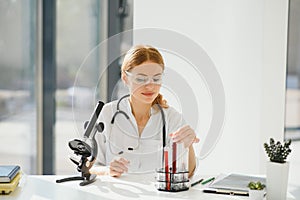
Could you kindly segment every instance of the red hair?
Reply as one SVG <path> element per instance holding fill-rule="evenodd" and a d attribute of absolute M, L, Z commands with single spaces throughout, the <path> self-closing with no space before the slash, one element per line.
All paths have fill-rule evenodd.
<path fill-rule="evenodd" d="M 122 73 L 123 73 L 132 69 L 137 66 L 149 61 L 158 64 L 162 66 L 163 70 L 165 69 L 163 58 L 159 51 L 155 48 L 151 46 L 147 45 L 139 45 L 132 47 L 126 54 L 122 65 L 121 68 Z M 158 104 L 163 108 L 168 108 L 167 102 L 160 93 L 154 100 L 151 105 Z"/>

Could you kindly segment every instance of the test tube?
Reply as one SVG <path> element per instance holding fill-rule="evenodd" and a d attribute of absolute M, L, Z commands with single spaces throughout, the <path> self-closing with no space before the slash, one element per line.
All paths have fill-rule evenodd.
<path fill-rule="evenodd" d="M 163 148 L 162 157 L 163 157 L 162 162 L 161 168 L 156 171 L 156 189 L 164 191 L 175 192 L 187 190 L 189 189 L 188 168 L 188 148 L 185 148 L 183 143 L 174 143 L 171 139 L 169 145 Z"/>
<path fill-rule="evenodd" d="M 166 186 L 166 190 L 170 190 L 170 180 L 169 165 L 170 167 L 169 162 L 169 148 L 165 147 L 164 150 L 164 164 L 165 174 Z"/>

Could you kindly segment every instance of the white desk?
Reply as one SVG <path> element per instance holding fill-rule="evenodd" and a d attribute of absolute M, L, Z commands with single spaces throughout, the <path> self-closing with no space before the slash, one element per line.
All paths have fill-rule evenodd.
<path fill-rule="evenodd" d="M 200 184 L 191 188 L 187 191 L 174 193 L 157 191 L 154 184 L 154 174 L 138 175 L 129 174 L 131 175 L 125 175 L 119 178 L 115 178 L 107 176 L 98 176 L 95 182 L 86 186 L 79 186 L 80 181 L 75 181 L 60 183 L 55 183 L 56 179 L 64 178 L 67 176 L 29 176 L 23 175 L 20 183 L 17 189 L 9 195 L 1 195 L 0 199 L 15 200 L 51 200 L 56 199 L 61 200 L 65 200 L 69 199 L 74 200 L 102 200 L 106 199 L 129 200 L 135 200 L 139 199 L 152 200 L 156 199 L 163 200 L 185 199 L 188 200 L 196 199 L 215 200 L 226 199 L 231 200 L 240 199 L 238 200 L 249 199 L 248 197 L 234 196 L 215 194 L 211 194 L 203 193 L 201 190 L 202 185 Z M 291 200 L 300 199 L 300 196 L 293 195 L 290 191 L 296 191 L 300 194 L 300 186 L 296 187 L 289 187 L 288 199 Z"/>

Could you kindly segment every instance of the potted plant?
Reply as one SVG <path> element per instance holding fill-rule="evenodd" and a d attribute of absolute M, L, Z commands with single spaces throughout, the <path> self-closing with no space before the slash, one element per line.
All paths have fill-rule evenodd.
<path fill-rule="evenodd" d="M 270 143 L 264 143 L 264 147 L 267 154 L 270 160 L 271 161 L 267 162 L 266 177 L 267 199 L 270 200 L 281 200 L 286 199 L 287 187 L 289 167 L 289 163 L 286 160 L 291 151 L 290 147 L 291 143 L 291 140 L 284 141 L 283 144 L 279 141 L 275 142 L 274 138 L 270 138 Z"/>
<path fill-rule="evenodd" d="M 255 182 L 251 181 L 251 183 L 250 181 L 248 185 L 249 191 L 249 199 L 254 200 L 262 200 L 264 198 L 265 190 L 265 185 L 258 181 L 259 182 Z"/>

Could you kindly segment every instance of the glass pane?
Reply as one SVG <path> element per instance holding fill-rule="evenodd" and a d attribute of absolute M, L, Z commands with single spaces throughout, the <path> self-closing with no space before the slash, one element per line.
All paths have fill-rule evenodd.
<path fill-rule="evenodd" d="M 299 25 L 300 17 L 300 0 L 291 0 L 289 7 L 289 16 L 288 39 L 287 69 L 286 100 L 285 137 L 285 139 L 293 139 L 291 146 L 292 151 L 288 159 L 290 164 L 289 175 L 289 184 L 291 185 L 299 183 L 300 146 L 300 55 L 300 23 Z"/>
<path fill-rule="evenodd" d="M 290 3 L 288 37 L 288 55 L 287 53 L 288 58 L 287 63 L 288 63 L 287 70 L 287 77 L 286 104 L 285 135 L 286 138 L 288 138 L 300 140 L 300 56 L 299 58 L 300 52 L 300 28 L 299 24 L 300 18 L 300 0 L 291 0 Z"/>
<path fill-rule="evenodd" d="M 56 117 L 55 138 L 56 144 L 55 148 L 56 166 L 56 174 L 68 174 L 77 172 L 76 167 L 69 159 L 69 155 L 74 155 L 68 146 L 68 141 L 76 138 L 81 139 L 83 134 L 83 125 L 85 121 L 89 120 L 95 105 L 95 101 L 97 95 L 95 91 L 99 76 L 99 56 L 95 54 L 93 49 L 98 45 L 102 37 L 100 34 L 101 19 L 101 8 L 102 1 L 98 0 L 57 0 L 57 7 L 56 43 L 57 53 L 57 79 L 56 102 Z"/>
<path fill-rule="evenodd" d="M 19 164 L 25 173 L 32 174 L 36 174 L 36 118 L 35 81 L 35 34 L 36 28 L 35 24 L 36 12 L 35 8 L 36 1 L 32 0 L 0 0 L 0 71 L 0 135 L 1 139 L 0 152 L 0 164 Z"/>

